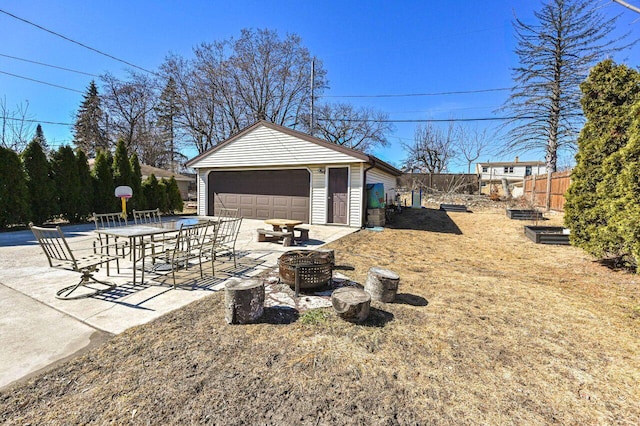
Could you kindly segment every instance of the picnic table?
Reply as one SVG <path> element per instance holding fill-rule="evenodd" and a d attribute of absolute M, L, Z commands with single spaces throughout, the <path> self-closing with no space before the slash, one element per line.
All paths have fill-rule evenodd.
<path fill-rule="evenodd" d="M 303 224 L 303 222 L 298 220 L 282 219 L 275 218 L 271 219 L 265 220 L 265 223 L 273 226 L 273 231 L 279 231 L 283 228 L 288 232 L 293 232 L 294 228 L 299 225 Z"/>
<path fill-rule="evenodd" d="M 266 224 L 272 225 L 273 229 L 274 230 L 258 229 L 258 242 L 271 241 L 278 241 L 283 240 L 283 246 L 291 246 L 294 242 L 294 233 L 295 227 L 302 224 L 304 222 L 297 220 L 273 218 L 273 219 L 264 220 Z M 296 229 L 301 232 L 301 239 L 308 240 L 308 229 Z M 302 238 L 303 234 L 305 238 Z"/>

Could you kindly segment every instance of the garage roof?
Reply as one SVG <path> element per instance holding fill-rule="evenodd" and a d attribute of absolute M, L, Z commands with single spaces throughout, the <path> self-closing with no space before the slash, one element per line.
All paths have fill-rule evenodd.
<path fill-rule="evenodd" d="M 194 167 L 197 162 L 230 144 L 259 127 L 263 126 L 271 129 L 318 145 L 350 156 L 363 161 L 395 176 L 403 175 L 401 171 L 387 163 L 374 156 L 366 154 L 360 151 L 352 149 L 314 137 L 308 134 L 262 120 L 248 127 L 212 148 L 197 156 L 187 162 L 187 166 Z"/>

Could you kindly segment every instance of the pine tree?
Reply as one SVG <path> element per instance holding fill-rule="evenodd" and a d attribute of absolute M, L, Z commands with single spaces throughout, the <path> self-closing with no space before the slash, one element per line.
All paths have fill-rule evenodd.
<path fill-rule="evenodd" d="M 57 189 L 59 210 L 61 215 L 70 222 L 76 222 L 80 220 L 81 216 L 80 210 L 81 206 L 80 198 L 81 198 L 80 182 L 77 161 L 72 148 L 68 146 L 61 146 L 58 151 L 54 152 L 52 156 L 52 174 Z"/>
<path fill-rule="evenodd" d="M 49 152 L 49 147 L 43 132 L 42 126 L 39 123 L 36 128 L 36 132 L 34 138 L 36 140 L 37 140 L 41 147 L 43 152 L 46 154 Z"/>
<path fill-rule="evenodd" d="M 25 173 L 19 157 L 13 150 L 6 148 L 0 146 L 0 207 L 0 228 L 5 228 L 10 225 L 14 225 L 25 223 L 30 215 L 29 202 L 29 192 L 27 186 Z"/>
<path fill-rule="evenodd" d="M 155 109 L 157 117 L 157 125 L 161 133 L 161 137 L 167 154 L 165 161 L 169 164 L 169 169 L 174 172 L 176 171 L 177 156 L 183 156 L 177 150 L 175 123 L 179 112 L 177 89 L 175 81 L 172 77 L 168 78 L 167 83 L 160 96 L 158 104 Z"/>
<path fill-rule="evenodd" d="M 56 201 L 56 187 L 51 175 L 51 168 L 41 145 L 41 139 L 36 131 L 36 135 L 21 155 L 26 175 L 27 181 L 26 181 L 29 194 L 31 215 L 29 220 L 39 225 L 50 219 L 57 212 Z"/>
<path fill-rule="evenodd" d="M 640 73 L 623 65 L 616 65 L 612 60 L 605 60 L 593 68 L 587 80 L 581 84 L 583 112 L 587 120 L 578 139 L 578 152 L 576 156 L 576 166 L 572 173 L 572 182 L 566 196 L 565 213 L 565 225 L 571 229 L 571 239 L 572 243 L 599 257 L 616 256 L 621 255 L 622 245 L 622 237 L 616 229 L 617 225 L 610 219 L 621 210 L 618 176 L 625 166 L 620 152 L 629 142 L 633 116 L 630 112 L 640 99 Z"/>
<path fill-rule="evenodd" d="M 110 154 L 103 151 L 99 150 L 95 160 L 93 171 L 94 193 L 94 211 L 97 213 L 106 213 L 113 212 L 114 201 L 115 197 L 115 188 L 112 171 L 112 158 Z"/>
<path fill-rule="evenodd" d="M 101 102 L 95 82 L 91 81 L 76 116 L 76 121 L 74 125 L 74 141 L 77 146 L 90 156 L 96 155 L 98 149 L 108 149 L 108 141 L 105 132 L 102 127 L 103 119 L 103 114 Z"/>

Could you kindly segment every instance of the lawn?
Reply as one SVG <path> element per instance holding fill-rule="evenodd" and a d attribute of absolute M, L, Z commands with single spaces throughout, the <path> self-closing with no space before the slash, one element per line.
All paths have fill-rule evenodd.
<path fill-rule="evenodd" d="M 259 325 L 231 326 L 224 322 L 223 293 L 217 293 L 148 324 L 127 331 L 69 361 L 0 393 L 0 420 L 7 424 L 124 424 L 390 424 L 640 424 L 640 276 L 609 269 L 574 247 L 535 245 L 523 235 L 523 222 L 508 220 L 503 209 L 478 209 L 472 213 L 446 213 L 433 209 L 409 209 L 398 216 L 392 226 L 381 232 L 360 231 L 331 244 L 344 274 L 362 283 L 370 266 L 390 268 L 401 275 L 400 291 L 395 304 L 372 303 L 370 319 L 362 326 L 344 322 L 328 309 L 283 316 L 272 307 Z M 543 224 L 561 224 L 562 217 L 556 214 Z"/>

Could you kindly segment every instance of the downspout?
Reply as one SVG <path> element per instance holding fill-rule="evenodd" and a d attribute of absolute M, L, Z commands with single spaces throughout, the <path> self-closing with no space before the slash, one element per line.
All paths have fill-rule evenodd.
<path fill-rule="evenodd" d="M 370 158 L 370 167 L 366 168 L 363 173 L 363 184 L 362 186 L 363 190 L 363 194 L 362 201 L 363 199 L 362 212 L 362 228 L 366 228 L 366 213 L 367 207 L 366 184 L 367 179 L 366 181 L 367 172 L 375 167 L 375 160 L 374 160 Z"/>

